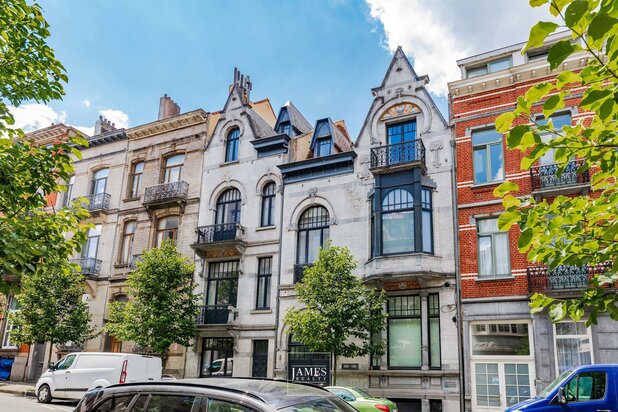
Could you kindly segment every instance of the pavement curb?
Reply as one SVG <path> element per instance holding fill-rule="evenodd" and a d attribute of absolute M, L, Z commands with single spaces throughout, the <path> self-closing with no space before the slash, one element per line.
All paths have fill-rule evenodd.
<path fill-rule="evenodd" d="M 26 397 L 35 396 L 35 391 L 34 387 L 29 387 L 24 385 L 0 384 L 0 393 L 7 393 Z"/>

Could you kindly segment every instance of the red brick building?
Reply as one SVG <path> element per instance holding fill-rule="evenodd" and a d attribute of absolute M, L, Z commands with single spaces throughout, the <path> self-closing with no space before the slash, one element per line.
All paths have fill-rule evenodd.
<path fill-rule="evenodd" d="M 546 315 L 532 316 L 528 304 L 530 296 L 536 291 L 564 297 L 586 288 L 589 273 L 581 267 L 562 267 L 550 272 L 544 268 L 531 266 L 517 248 L 519 230 L 514 227 L 507 233 L 498 231 L 497 218 L 503 210 L 500 199 L 494 197 L 493 190 L 506 179 L 520 186 L 519 195 L 550 199 L 558 194 L 581 193 L 589 190 L 589 174 L 577 172 L 578 160 L 573 160 L 561 176 L 557 176 L 552 153 L 548 153 L 530 170 L 521 170 L 520 165 L 523 155 L 519 150 L 507 150 L 505 136 L 495 131 L 494 122 L 499 115 L 515 108 L 517 101 L 533 85 L 551 80 L 562 70 L 580 70 L 586 63 L 587 55 L 580 53 L 571 56 L 555 71 L 550 71 L 546 58 L 550 45 L 571 36 L 569 32 L 550 36 L 544 46 L 521 55 L 522 43 L 466 58 L 457 62 L 461 69 L 462 78 L 449 84 L 451 120 L 455 134 L 457 181 L 458 251 L 458 269 L 461 282 L 462 342 L 465 369 L 464 380 L 467 410 L 482 411 L 498 411 L 532 396 L 544 388 L 562 370 L 574 365 L 616 361 L 618 332 L 615 322 L 603 317 L 597 326 L 586 328 L 583 322 L 551 323 Z M 585 121 L 588 114 L 579 112 L 578 107 L 584 88 L 577 89 L 565 99 L 566 107 L 551 117 L 555 127 Z M 532 108 L 536 121 L 544 121 L 540 104 Z"/>

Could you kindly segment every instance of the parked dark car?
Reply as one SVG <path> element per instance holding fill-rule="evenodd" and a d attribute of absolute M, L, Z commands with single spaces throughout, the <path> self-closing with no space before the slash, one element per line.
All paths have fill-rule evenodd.
<path fill-rule="evenodd" d="M 230 378 L 208 378 L 204 379 L 191 379 L 161 382 L 138 383 L 115 385 L 87 392 L 75 409 L 76 412 L 230 412 L 357 412 L 357 410 L 325 389 L 307 384 L 302 384 L 279 380 Z"/>

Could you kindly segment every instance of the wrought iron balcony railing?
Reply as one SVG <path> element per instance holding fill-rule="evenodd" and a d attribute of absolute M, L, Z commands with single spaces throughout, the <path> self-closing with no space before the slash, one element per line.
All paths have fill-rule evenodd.
<path fill-rule="evenodd" d="M 295 264 L 294 267 L 294 283 L 298 283 L 301 282 L 304 276 L 304 272 L 305 268 L 314 266 L 313 265 L 313 263 L 306 263 L 302 264 Z"/>
<path fill-rule="evenodd" d="M 582 185 L 590 183 L 590 175 L 588 170 L 581 172 L 577 171 L 585 161 L 581 159 L 579 160 L 574 160 L 568 163 L 562 173 L 558 177 L 558 172 L 559 164 L 554 164 L 535 166 L 530 169 L 532 190 L 535 191 L 552 188 L 560 188 L 566 186 Z"/>
<path fill-rule="evenodd" d="M 410 163 L 415 162 L 419 162 L 425 165 L 425 148 L 421 139 L 415 139 L 417 140 L 408 141 L 401 143 L 386 145 L 371 149 L 370 163 L 370 167 L 373 168 L 385 167 Z"/>
<path fill-rule="evenodd" d="M 233 306 L 225 304 L 221 304 L 219 305 L 205 305 L 200 307 L 200 311 L 196 320 L 196 324 L 200 325 L 221 324 L 227 324 L 235 319 L 236 313 Z"/>
<path fill-rule="evenodd" d="M 197 227 L 197 239 L 196 244 L 200 245 L 223 241 L 240 240 L 244 231 L 244 227 L 237 223 L 225 223 L 213 225 Z"/>
<path fill-rule="evenodd" d="M 89 204 L 85 204 L 84 206 L 87 210 L 91 212 L 102 211 L 107 211 L 109 208 L 109 206 L 111 195 L 107 193 L 98 193 L 96 194 L 92 194 L 84 197 L 89 201 Z"/>
<path fill-rule="evenodd" d="M 527 268 L 528 285 L 530 293 L 556 291 L 580 290 L 585 289 L 589 286 L 590 280 L 594 275 L 605 272 L 609 268 L 609 264 L 602 264 L 593 266 L 586 265 L 580 266 L 565 265 L 556 267 L 555 269 L 551 270 L 544 266 L 532 266 Z"/>
<path fill-rule="evenodd" d="M 70 261 L 73 263 L 79 265 L 81 269 L 81 273 L 86 276 L 95 277 L 99 277 L 101 270 L 101 265 L 102 261 L 100 259 L 92 258 L 86 257 L 88 258 L 84 258 L 74 259 Z"/>
<path fill-rule="evenodd" d="M 150 204 L 165 203 L 169 201 L 185 201 L 188 195 L 188 190 L 189 184 L 184 181 L 174 181 L 176 182 L 165 183 L 154 186 L 147 187 L 145 190 L 143 204 Z"/>
<path fill-rule="evenodd" d="M 132 255 L 129 261 L 129 265 L 128 265 L 130 270 L 135 270 L 138 262 L 142 260 L 142 255 L 140 254 L 136 254 L 138 255 Z"/>

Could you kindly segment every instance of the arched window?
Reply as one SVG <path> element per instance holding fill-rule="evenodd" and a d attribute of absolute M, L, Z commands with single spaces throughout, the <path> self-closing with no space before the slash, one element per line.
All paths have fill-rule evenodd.
<path fill-rule="evenodd" d="M 170 183 L 180 181 L 182 178 L 182 171 L 184 163 L 185 158 L 185 154 L 178 154 L 169 157 L 165 160 L 164 177 L 164 183 Z"/>
<path fill-rule="evenodd" d="M 274 182 L 270 182 L 263 186 L 262 195 L 261 224 L 262 227 L 273 226 L 275 217 L 275 198 L 276 186 Z"/>
<path fill-rule="evenodd" d="M 226 141 L 226 154 L 225 161 L 228 162 L 238 160 L 238 154 L 239 138 L 240 132 L 239 128 L 234 128 L 228 133 Z"/>
<path fill-rule="evenodd" d="M 177 238 L 177 233 L 179 225 L 179 216 L 169 216 L 159 220 L 157 228 L 156 247 L 160 247 L 165 240 L 169 239 L 175 242 Z"/>
<path fill-rule="evenodd" d="M 109 172 L 109 168 L 105 168 L 99 170 L 95 172 L 93 176 L 92 187 L 92 194 L 97 194 L 106 193 L 106 189 Z"/>
<path fill-rule="evenodd" d="M 137 225 L 135 220 L 125 222 L 123 230 L 122 242 L 120 258 L 119 264 L 130 264 L 133 253 L 133 247 L 134 237 Z"/>
<path fill-rule="evenodd" d="M 232 188 L 227 190 L 219 196 L 216 206 L 216 224 L 235 223 L 240 223 L 241 199 L 241 194 L 236 188 Z"/>
<path fill-rule="evenodd" d="M 386 193 L 382 201 L 382 251 L 385 254 L 415 251 L 414 213 L 413 195 L 407 190 L 403 189 L 395 189 Z"/>
<path fill-rule="evenodd" d="M 299 220 L 298 226 L 297 259 L 297 264 L 312 264 L 317 258 L 319 250 L 329 238 L 329 212 L 322 206 L 313 206 L 302 213 Z"/>

